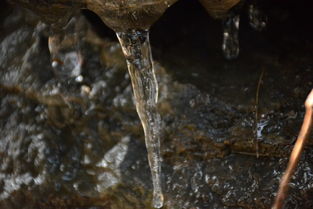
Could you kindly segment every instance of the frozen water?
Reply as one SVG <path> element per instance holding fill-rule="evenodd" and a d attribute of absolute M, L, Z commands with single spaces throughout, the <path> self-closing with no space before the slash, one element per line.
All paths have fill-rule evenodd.
<path fill-rule="evenodd" d="M 223 42 L 222 47 L 223 53 L 226 59 L 230 59 L 229 60 L 237 58 L 239 54 L 239 42 L 238 38 L 239 26 L 240 16 L 238 15 L 229 15 L 223 22 L 224 31 L 223 32 Z"/>
<path fill-rule="evenodd" d="M 254 4 L 250 4 L 248 8 L 248 13 L 249 23 L 251 27 L 257 31 L 261 31 L 262 30 L 266 27 L 267 20 L 267 16 L 263 14 L 261 10 L 259 10 L 257 6 Z"/>
<path fill-rule="evenodd" d="M 149 39 L 149 30 L 130 30 L 126 32 L 117 32 L 117 36 L 120 42 L 124 54 L 126 58 L 131 79 L 135 101 L 136 108 L 144 130 L 146 146 L 148 153 L 148 159 L 151 171 L 154 190 L 153 193 L 153 206 L 160 209 L 163 205 L 163 197 L 161 185 L 161 167 L 160 144 L 160 117 L 157 111 L 158 89 L 158 84 L 155 75 Z"/>

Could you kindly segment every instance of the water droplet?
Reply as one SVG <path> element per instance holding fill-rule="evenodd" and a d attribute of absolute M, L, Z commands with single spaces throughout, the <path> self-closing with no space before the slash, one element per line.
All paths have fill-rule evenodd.
<path fill-rule="evenodd" d="M 157 193 L 154 193 L 153 202 L 153 207 L 156 208 L 161 208 L 163 207 L 164 199 L 163 194 L 159 192 L 155 192 Z"/>
<path fill-rule="evenodd" d="M 78 75 L 75 79 L 75 81 L 81 83 L 83 80 L 83 76 L 82 75 Z"/>

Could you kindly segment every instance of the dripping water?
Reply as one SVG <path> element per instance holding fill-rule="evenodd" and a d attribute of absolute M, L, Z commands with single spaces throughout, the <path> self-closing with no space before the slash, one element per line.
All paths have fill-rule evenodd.
<path fill-rule="evenodd" d="M 238 37 L 239 25 L 240 17 L 239 15 L 235 15 L 231 14 L 223 20 L 223 42 L 222 47 L 223 53 L 226 59 L 231 60 L 237 58 L 239 54 L 239 42 Z"/>
<path fill-rule="evenodd" d="M 160 144 L 160 117 L 157 111 L 158 87 L 153 65 L 149 39 L 149 30 L 129 30 L 126 32 L 117 32 L 117 36 L 122 47 L 123 52 L 126 58 L 129 72 L 131 79 L 134 94 L 136 109 L 140 118 L 145 134 L 145 139 L 148 155 L 148 159 L 151 171 L 154 191 L 153 192 L 153 206 L 160 209 L 163 205 L 163 197 L 161 185 L 161 167 Z"/>

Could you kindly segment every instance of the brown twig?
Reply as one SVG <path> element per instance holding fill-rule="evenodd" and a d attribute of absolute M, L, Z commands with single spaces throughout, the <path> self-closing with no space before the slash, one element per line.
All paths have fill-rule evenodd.
<path fill-rule="evenodd" d="M 281 180 L 278 192 L 274 203 L 272 209 L 278 209 L 282 208 L 283 204 L 283 202 L 287 194 L 288 190 L 288 184 L 296 167 L 303 149 L 303 147 L 305 143 L 306 142 L 312 127 L 313 105 L 313 90 L 311 90 L 311 91 L 307 98 L 305 102 L 305 108 L 306 110 L 305 115 L 302 126 L 295 145 L 292 151 L 287 168 Z"/>
<path fill-rule="evenodd" d="M 264 68 L 261 73 L 259 78 L 256 92 L 255 105 L 255 135 L 256 151 L 256 155 L 258 159 L 259 157 L 259 145 L 257 135 L 258 129 L 257 131 L 258 127 L 259 113 L 258 109 L 259 111 L 259 95 L 260 89 L 262 82 L 264 74 L 264 70 L 265 72 Z"/>

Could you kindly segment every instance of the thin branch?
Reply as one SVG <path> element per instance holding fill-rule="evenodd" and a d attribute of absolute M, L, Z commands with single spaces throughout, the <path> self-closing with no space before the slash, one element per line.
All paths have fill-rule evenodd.
<path fill-rule="evenodd" d="M 259 157 L 259 145 L 257 136 L 258 130 L 259 113 L 259 96 L 260 88 L 262 83 L 265 70 L 263 69 L 261 73 L 259 78 L 256 92 L 255 105 L 255 134 L 256 150 L 256 155 L 258 159 Z"/>
<path fill-rule="evenodd" d="M 281 209 L 283 205 L 284 200 L 287 195 L 288 189 L 288 184 L 297 165 L 303 150 L 304 145 L 308 138 L 312 127 L 313 105 L 313 90 L 311 90 L 311 91 L 307 98 L 305 102 L 305 108 L 306 110 L 305 115 L 301 129 L 295 145 L 292 151 L 287 168 L 281 180 L 278 192 L 273 206 L 272 209 Z"/>

